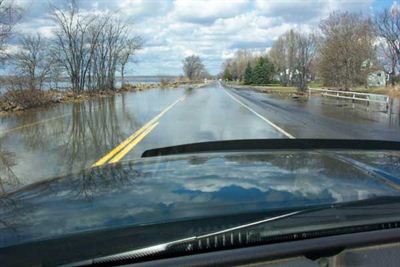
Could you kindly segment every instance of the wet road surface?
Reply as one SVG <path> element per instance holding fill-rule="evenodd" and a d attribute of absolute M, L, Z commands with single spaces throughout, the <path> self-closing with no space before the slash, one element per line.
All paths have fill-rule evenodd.
<path fill-rule="evenodd" d="M 296 138 L 328 138 L 351 139 L 366 139 L 389 140 L 400 141 L 400 123 L 399 119 L 400 109 L 399 103 L 395 101 L 391 106 L 389 112 L 384 104 L 372 104 L 368 107 L 365 103 L 355 104 L 348 100 L 338 100 L 334 98 L 312 96 L 306 100 L 302 99 L 290 99 L 280 98 L 274 95 L 266 94 L 250 90 L 243 90 L 231 89 L 237 97 L 252 108 L 268 118 L 285 129 Z"/>
<path fill-rule="evenodd" d="M 338 101 L 331 98 L 311 97 L 305 100 L 298 100 L 259 93 L 251 90 L 224 89 L 220 84 L 214 83 L 203 88 L 193 89 L 156 89 L 139 92 L 129 93 L 77 103 L 55 105 L 49 108 L 30 111 L 17 115 L 0 117 L 0 191 L 10 191 L 23 185 L 74 172 L 96 165 L 136 158 L 146 149 L 195 142 L 235 139 L 266 138 L 338 138 L 400 140 L 399 104 L 395 102 L 390 113 L 386 112 L 384 107 L 355 104 L 345 100 Z"/>

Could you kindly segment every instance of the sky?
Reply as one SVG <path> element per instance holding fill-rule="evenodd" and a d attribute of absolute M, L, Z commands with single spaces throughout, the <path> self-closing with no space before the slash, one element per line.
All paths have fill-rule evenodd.
<path fill-rule="evenodd" d="M 144 47 L 132 61 L 127 68 L 128 75 L 182 75 L 182 60 L 187 56 L 194 54 L 201 57 L 206 67 L 211 74 L 218 74 L 221 70 L 221 65 L 226 59 L 231 58 L 237 49 L 247 49 L 256 53 L 267 52 L 274 40 L 291 28 L 301 31 L 311 31 L 316 29 L 321 19 L 326 18 L 331 11 L 343 11 L 358 12 L 372 15 L 380 10 L 393 4 L 392 0 L 269 0 L 199 0 L 195 1 L 183 0 L 92 0 L 79 0 L 79 5 L 82 11 L 89 12 L 109 11 L 128 23 L 131 28 L 132 34 L 141 36 L 144 40 Z M 58 0 L 15 0 L 26 9 L 24 18 L 16 27 L 17 34 L 33 33 L 38 32 L 47 37 L 51 37 L 54 26 L 50 16 L 50 4 L 62 7 L 66 1 Z"/>

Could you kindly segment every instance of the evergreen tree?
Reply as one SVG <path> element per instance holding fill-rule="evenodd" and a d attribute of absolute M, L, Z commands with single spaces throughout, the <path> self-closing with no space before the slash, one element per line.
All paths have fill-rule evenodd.
<path fill-rule="evenodd" d="M 273 74 L 274 74 L 274 67 L 272 63 L 265 57 L 260 57 L 257 61 L 256 65 L 254 68 L 252 75 L 252 83 L 255 84 L 259 85 L 263 85 L 271 83 Z"/>
<path fill-rule="evenodd" d="M 247 65 L 246 70 L 245 68 L 244 79 L 244 84 L 248 85 L 251 84 L 252 84 L 253 80 L 252 82 L 253 76 L 252 78 L 253 73 L 252 66 L 251 68 L 250 61 Z"/>
<path fill-rule="evenodd" d="M 230 80 L 228 81 L 232 80 L 232 75 L 227 67 L 224 71 L 223 75 L 223 79 L 226 80 Z"/>
<path fill-rule="evenodd" d="M 253 84 L 259 85 L 263 83 L 263 70 L 264 60 L 261 56 L 257 61 L 255 66 L 254 68 L 252 80 Z"/>
<path fill-rule="evenodd" d="M 273 82 L 273 78 L 275 71 L 275 69 L 273 64 L 266 56 L 265 58 L 265 63 L 264 67 L 265 73 L 265 81 L 264 79 L 265 84 L 269 84 Z"/>

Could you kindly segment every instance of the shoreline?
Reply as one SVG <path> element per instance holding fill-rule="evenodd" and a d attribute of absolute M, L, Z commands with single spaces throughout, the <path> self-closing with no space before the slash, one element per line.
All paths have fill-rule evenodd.
<path fill-rule="evenodd" d="M 44 91 L 35 91 L 39 96 L 41 103 L 31 106 L 24 107 L 20 104 L 8 99 L 4 95 L 0 96 L 0 116 L 4 116 L 16 114 L 21 114 L 25 112 L 58 104 L 65 103 L 72 103 L 81 102 L 97 98 L 108 97 L 124 93 L 133 92 L 140 92 L 157 88 L 167 90 L 180 88 L 185 85 L 194 88 L 199 88 L 208 84 L 206 83 L 172 82 L 167 84 L 157 83 L 147 83 L 127 84 L 120 88 L 113 90 L 91 91 L 86 91 L 78 93 L 71 90 L 65 91 L 52 89 Z M 14 91 L 16 92 L 29 93 L 31 90 L 23 90 L 21 91 Z"/>

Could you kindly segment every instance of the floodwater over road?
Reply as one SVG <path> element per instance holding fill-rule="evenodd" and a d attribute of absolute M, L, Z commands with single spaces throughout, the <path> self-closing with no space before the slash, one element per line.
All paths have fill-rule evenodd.
<path fill-rule="evenodd" d="M 297 100 L 259 93 L 249 90 L 224 89 L 219 83 L 214 83 L 202 88 L 192 89 L 155 89 L 139 92 L 134 92 L 82 102 L 56 105 L 49 108 L 32 110 L 21 114 L 0 117 L 0 191 L 13 190 L 24 185 L 82 170 L 91 166 L 138 158 L 145 149 L 195 142 L 234 139 L 267 138 L 342 138 L 361 139 L 400 140 L 399 102 L 395 102 L 391 107 L 391 112 L 387 112 L 385 107 L 361 104 L 354 104 L 348 101 L 314 96 L 303 100 Z"/>

